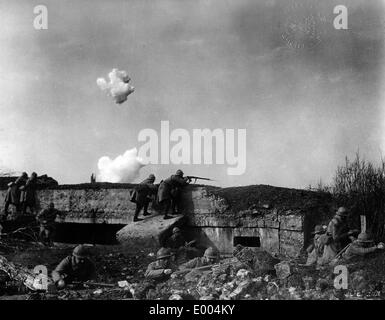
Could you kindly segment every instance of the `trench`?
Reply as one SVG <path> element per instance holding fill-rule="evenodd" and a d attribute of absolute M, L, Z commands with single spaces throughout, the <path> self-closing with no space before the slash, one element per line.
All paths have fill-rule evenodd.
<path fill-rule="evenodd" d="M 75 244 L 80 243 L 100 244 L 109 245 L 118 244 L 118 241 L 116 239 L 116 232 L 125 226 L 125 224 L 104 224 L 106 223 L 99 224 L 77 223 L 58 223 L 56 226 L 56 233 L 54 237 L 54 242 L 71 243 Z"/>

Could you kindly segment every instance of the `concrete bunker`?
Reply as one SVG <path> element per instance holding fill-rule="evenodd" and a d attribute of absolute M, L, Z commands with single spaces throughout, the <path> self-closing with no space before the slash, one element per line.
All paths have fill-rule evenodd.
<path fill-rule="evenodd" d="M 37 191 L 37 195 L 41 208 L 52 201 L 57 209 L 63 211 L 66 215 L 64 221 L 58 220 L 57 241 L 74 243 L 81 242 L 111 244 L 117 241 L 124 244 L 152 247 L 159 247 L 164 237 L 169 233 L 172 227 L 179 226 L 185 230 L 189 238 L 196 238 L 200 247 L 216 246 L 223 254 L 230 254 L 237 244 L 253 247 L 258 247 L 271 253 L 291 257 L 297 257 L 310 240 L 313 227 L 332 213 L 330 195 L 310 191 L 291 189 L 262 185 L 226 188 L 198 185 L 191 185 L 185 188 L 182 194 L 184 216 L 166 221 L 159 215 L 153 215 L 138 223 L 132 222 L 136 204 L 129 201 L 129 191 L 135 188 L 134 184 L 95 183 L 88 184 L 50 186 Z M 4 201 L 6 190 L 4 187 L 0 192 L 0 202 Z"/>

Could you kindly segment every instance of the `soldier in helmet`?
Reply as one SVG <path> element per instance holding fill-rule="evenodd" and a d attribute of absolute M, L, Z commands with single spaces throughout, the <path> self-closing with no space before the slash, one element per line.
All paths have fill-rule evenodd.
<path fill-rule="evenodd" d="M 313 265 L 317 263 L 318 259 L 322 257 L 326 240 L 325 239 L 325 231 L 321 225 L 317 225 L 315 228 L 314 232 L 311 233 L 315 235 L 314 236 L 313 243 L 306 249 L 308 256 L 306 264 L 307 266 Z"/>
<path fill-rule="evenodd" d="M 21 192 L 20 197 L 20 203 L 22 210 L 22 214 L 26 214 L 27 207 L 29 208 L 32 214 L 34 214 L 37 208 L 36 196 L 37 174 L 36 172 L 33 172 L 30 177 L 26 182 L 25 186 L 20 187 Z"/>
<path fill-rule="evenodd" d="M 162 247 L 158 250 L 157 255 L 156 261 L 149 264 L 147 269 L 145 273 L 145 278 L 152 279 L 158 281 L 163 281 L 168 279 L 173 271 L 174 271 L 178 268 L 171 262 L 172 254 L 171 249 Z"/>
<path fill-rule="evenodd" d="M 63 220 L 64 214 L 60 211 L 56 209 L 53 202 L 49 203 L 49 207 L 40 211 L 36 218 L 40 225 L 39 236 L 41 241 L 44 245 L 53 246 L 53 240 L 56 229 L 56 223 L 55 221 L 57 216 L 60 216 Z"/>
<path fill-rule="evenodd" d="M 335 215 L 328 225 L 326 234 L 327 236 L 325 243 L 324 252 L 322 258 L 318 259 L 318 264 L 322 265 L 330 263 L 335 256 L 350 242 L 354 240 L 353 234 L 355 234 L 358 230 L 349 230 L 347 219 L 348 215 L 348 210 L 344 207 L 340 207 L 337 211 Z"/>
<path fill-rule="evenodd" d="M 68 284 L 74 281 L 78 281 L 83 282 L 94 279 L 96 276 L 95 266 L 94 265 L 89 258 L 89 254 L 87 248 L 83 245 L 79 245 L 73 249 L 72 256 L 68 256 L 64 259 L 59 264 L 52 273 L 52 278 L 57 287 L 60 289 L 64 288 Z"/>
<path fill-rule="evenodd" d="M 183 176 L 184 174 L 182 170 L 177 170 L 175 175 L 173 175 L 161 182 L 158 191 L 158 200 L 162 207 L 162 211 L 164 215 L 164 219 L 168 219 L 173 217 L 167 215 L 171 206 L 173 214 L 179 214 L 179 201 L 181 188 L 185 186 L 192 181 L 188 178 Z M 178 213 L 177 210 L 177 206 L 178 208 Z"/>
<path fill-rule="evenodd" d="M 158 190 L 158 186 L 154 185 L 155 179 L 155 175 L 150 174 L 148 178 L 143 181 L 136 187 L 132 196 L 131 201 L 136 203 L 136 208 L 133 221 L 136 222 L 143 219 L 138 218 L 139 213 L 143 208 L 143 216 L 149 215 L 148 210 L 149 203 L 152 201 L 152 197 L 154 197 Z"/>
<path fill-rule="evenodd" d="M 173 250 L 176 250 L 184 246 L 186 242 L 184 237 L 179 227 L 174 227 L 172 231 L 172 234 L 166 241 L 165 247 L 169 248 Z"/>
<path fill-rule="evenodd" d="M 384 249 L 384 244 L 380 242 L 378 245 L 375 245 L 374 242 L 368 234 L 364 232 L 365 233 L 360 233 L 355 241 L 353 241 L 343 254 L 342 257 L 345 260 L 349 260 L 358 257 L 363 257 L 368 254 L 376 251 Z"/>
<path fill-rule="evenodd" d="M 220 260 L 220 256 L 218 250 L 213 247 L 210 247 L 205 250 L 204 255 L 203 257 L 197 257 L 183 264 L 179 267 L 181 270 L 186 269 L 190 269 L 197 268 L 208 265 L 212 265 L 216 263 Z"/>
<path fill-rule="evenodd" d="M 8 209 L 10 204 L 14 205 L 16 207 L 16 211 L 20 211 L 20 188 L 26 184 L 28 177 L 27 173 L 23 172 L 21 176 L 17 178 L 15 182 L 12 182 L 8 184 L 8 189 L 5 197 L 5 201 L 4 214 L 3 218 L 5 221 L 8 214 Z"/>

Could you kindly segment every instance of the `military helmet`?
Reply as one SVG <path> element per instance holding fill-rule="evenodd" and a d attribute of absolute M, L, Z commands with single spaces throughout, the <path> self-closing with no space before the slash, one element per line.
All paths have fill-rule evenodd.
<path fill-rule="evenodd" d="M 337 215 L 342 216 L 346 216 L 344 217 L 348 216 L 348 210 L 344 207 L 339 207 L 336 213 Z"/>
<path fill-rule="evenodd" d="M 179 176 L 183 177 L 184 174 L 182 170 L 178 169 L 176 172 L 176 175 Z"/>
<path fill-rule="evenodd" d="M 163 247 L 159 249 L 157 253 L 157 260 L 158 260 L 171 257 L 171 250 L 169 248 L 165 248 Z"/>
<path fill-rule="evenodd" d="M 180 233 L 181 231 L 179 227 L 174 227 L 172 231 L 173 234 Z"/>
<path fill-rule="evenodd" d="M 154 174 L 150 174 L 148 178 L 148 179 L 156 181 L 155 180 L 155 175 Z"/>
<path fill-rule="evenodd" d="M 204 253 L 204 256 L 208 258 L 214 258 L 214 259 L 218 258 L 218 251 L 214 248 L 212 247 L 210 247 L 206 249 Z"/>
<path fill-rule="evenodd" d="M 359 234 L 357 238 L 357 241 L 364 243 L 374 242 L 373 241 L 371 238 L 366 232 L 363 232 Z"/>
<path fill-rule="evenodd" d="M 311 233 L 314 234 L 319 234 L 324 233 L 324 229 L 323 229 L 322 225 L 316 225 L 314 230 L 315 231 Z"/>
<path fill-rule="evenodd" d="M 73 256 L 80 258 L 86 258 L 88 256 L 88 252 L 85 246 L 83 245 L 79 245 L 75 247 L 73 251 Z"/>

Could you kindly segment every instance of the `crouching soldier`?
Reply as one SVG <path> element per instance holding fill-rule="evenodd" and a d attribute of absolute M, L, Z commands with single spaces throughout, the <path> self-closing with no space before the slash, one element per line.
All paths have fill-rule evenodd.
<path fill-rule="evenodd" d="M 353 241 L 342 255 L 343 260 L 350 260 L 357 257 L 361 257 L 362 258 L 368 254 L 374 252 L 378 250 L 382 250 L 385 248 L 384 244 L 380 242 L 378 245 L 374 245 L 374 242 L 367 233 L 360 233 L 355 241 Z"/>
<path fill-rule="evenodd" d="M 170 248 L 160 248 L 157 253 L 157 260 L 149 264 L 144 276 L 148 279 L 152 279 L 158 281 L 164 281 L 168 279 L 173 271 L 175 271 L 177 268 L 173 263 L 171 259 L 172 255 Z"/>
<path fill-rule="evenodd" d="M 74 282 L 83 282 L 95 279 L 96 275 L 95 267 L 89 258 L 89 254 L 85 246 L 79 244 L 73 251 L 72 256 L 68 256 L 64 259 L 59 264 L 52 273 L 52 278 L 58 289 L 64 288 L 65 286 Z"/>
<path fill-rule="evenodd" d="M 44 209 L 36 216 L 36 220 L 40 223 L 40 227 L 39 235 L 41 242 L 45 245 L 53 246 L 53 240 L 56 228 L 56 224 L 55 220 L 57 216 L 59 216 L 63 219 L 64 218 L 63 213 L 58 210 L 54 208 L 54 203 L 51 202 L 49 205 L 49 208 Z"/>
<path fill-rule="evenodd" d="M 353 234 L 357 232 L 356 230 L 349 231 L 347 220 L 348 212 L 346 208 L 340 207 L 333 218 L 329 223 L 327 229 L 327 238 L 322 258 L 318 259 L 318 265 L 325 265 L 330 263 L 342 249 L 346 247 L 350 242 L 354 240 Z"/>
<path fill-rule="evenodd" d="M 327 236 L 325 235 L 325 231 L 321 225 L 317 225 L 313 233 L 314 235 L 313 244 L 310 245 L 306 250 L 308 254 L 308 256 L 306 264 L 308 266 L 315 265 L 320 258 L 322 257 Z"/>
<path fill-rule="evenodd" d="M 204 255 L 203 257 L 197 257 L 183 264 L 179 267 L 180 270 L 187 269 L 192 269 L 201 267 L 215 264 L 216 263 L 220 260 L 220 256 L 218 251 L 214 248 L 210 247 L 205 250 Z"/>

